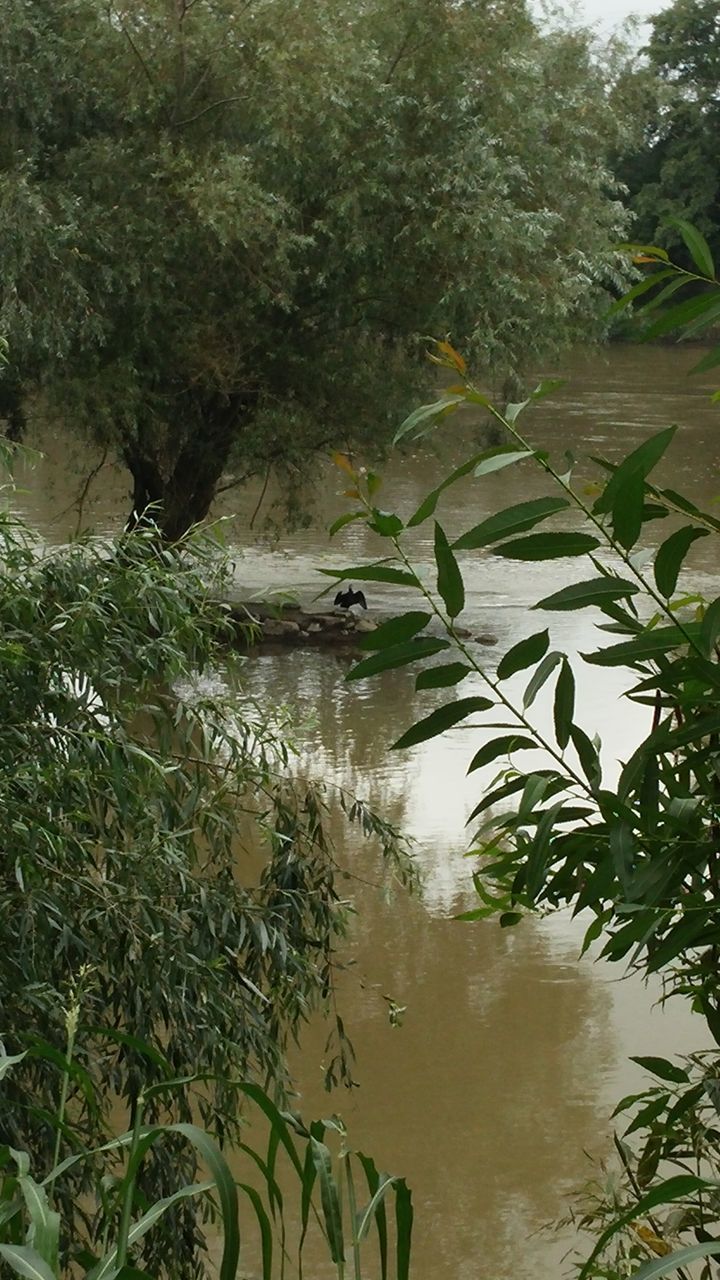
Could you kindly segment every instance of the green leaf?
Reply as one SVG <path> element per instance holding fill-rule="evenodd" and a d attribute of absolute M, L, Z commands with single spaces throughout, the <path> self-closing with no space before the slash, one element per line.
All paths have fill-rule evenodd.
<path fill-rule="evenodd" d="M 638 1270 L 633 1273 L 632 1280 L 657 1280 L 661 1277 L 666 1277 L 677 1272 L 679 1268 L 702 1258 L 713 1256 L 720 1254 L 720 1241 L 709 1241 L 685 1247 L 659 1258 L 655 1258 L 643 1264 Z"/>
<path fill-rule="evenodd" d="M 584 1264 L 579 1274 L 578 1280 L 586 1280 L 590 1274 L 593 1263 L 610 1239 L 630 1223 L 647 1215 L 647 1213 L 658 1206 L 673 1203 L 695 1192 L 710 1187 L 706 1181 L 693 1175 L 678 1175 L 662 1182 L 635 1203 L 629 1210 L 615 1218 L 611 1224 L 600 1236 L 590 1255 Z"/>
<path fill-rule="evenodd" d="M 570 738 L 577 753 L 583 771 L 592 788 L 597 786 L 601 779 L 601 771 L 597 751 L 587 734 L 577 725 L 573 724 L 570 728 Z"/>
<path fill-rule="evenodd" d="M 679 275 L 672 281 L 666 285 L 643 306 L 641 313 L 644 320 L 650 312 L 651 313 L 656 310 L 666 302 L 668 298 L 672 296 L 681 289 L 686 287 L 688 283 L 688 278 L 683 275 Z"/>
<path fill-rule="evenodd" d="M 444 603 L 449 616 L 452 619 L 462 612 L 465 602 L 464 584 L 458 564 L 442 527 L 436 521 L 435 526 L 434 550 L 437 569 L 437 589 Z"/>
<path fill-rule="evenodd" d="M 537 743 L 526 735 L 514 734 L 500 737 L 492 740 L 479 749 L 476 753 L 467 769 L 468 774 L 486 765 L 501 756 L 506 756 L 517 750 L 524 750 L 537 749 Z"/>
<path fill-rule="evenodd" d="M 0 1244 L 0 1255 L 12 1268 L 16 1274 L 29 1280 L 56 1280 L 56 1275 L 35 1249 L 26 1245 Z"/>
<path fill-rule="evenodd" d="M 418 611 L 410 611 L 404 614 L 384 622 L 373 631 L 362 636 L 358 643 L 358 647 L 363 650 L 378 650 L 410 639 L 425 627 L 431 619 L 432 615 L 428 612 Z"/>
<path fill-rule="evenodd" d="M 189 1123 L 177 1123 L 164 1127 L 167 1132 L 177 1133 L 189 1140 L 197 1150 L 203 1164 L 211 1175 L 218 1193 L 222 1217 L 223 1250 L 219 1270 L 219 1280 L 235 1280 L 239 1264 L 240 1244 L 237 1194 L 234 1180 L 224 1156 L 209 1136 L 197 1126 Z M 130 1244 L 133 1236 L 136 1224 L 131 1230 Z M 249 1092 L 249 1087 L 245 1086 L 244 1092 Z"/>
<path fill-rule="evenodd" d="M 53 1272 L 57 1271 L 58 1261 L 60 1222 L 60 1215 L 51 1209 L 45 1189 L 28 1176 L 21 1176 L 18 1180 L 19 1188 L 24 1199 L 30 1222 L 30 1226 L 27 1237 L 27 1242 L 34 1247 Z"/>
<path fill-rule="evenodd" d="M 690 547 L 696 540 L 709 535 L 709 530 L 686 525 L 674 533 L 662 543 L 656 555 L 654 565 L 654 577 L 659 592 L 667 598 L 671 597 L 675 590 L 680 569 Z"/>
<path fill-rule="evenodd" d="M 499 925 L 501 929 L 513 927 L 520 923 L 523 919 L 522 913 L 511 911 L 503 912 L 499 917 Z"/>
<path fill-rule="evenodd" d="M 616 577 L 600 577 L 576 583 L 538 601 L 533 607 L 543 609 L 557 611 L 568 611 L 593 606 L 601 607 L 605 603 L 637 594 L 639 588 L 636 584 Z"/>
<path fill-rule="evenodd" d="M 238 1183 L 238 1187 L 248 1198 L 254 1210 L 260 1232 L 263 1275 L 263 1280 L 272 1280 L 273 1236 L 272 1227 L 269 1218 L 257 1189 L 248 1184 Z"/>
<path fill-rule="evenodd" d="M 575 701 L 575 682 L 572 668 L 564 656 L 555 691 L 554 706 L 554 722 L 556 738 L 559 746 L 563 749 L 567 746 L 573 720 Z"/>
<path fill-rule="evenodd" d="M 706 656 L 710 656 L 713 652 L 720 630 L 720 596 L 708 606 L 702 619 L 700 635 L 700 644 Z"/>
<path fill-rule="evenodd" d="M 76 1061 L 68 1060 L 64 1054 L 55 1049 L 52 1045 L 38 1037 L 34 1035 L 28 1038 L 22 1037 L 28 1045 L 27 1053 L 30 1057 L 44 1060 L 52 1063 L 62 1075 L 67 1073 L 68 1077 L 82 1092 L 88 1106 L 91 1110 L 97 1108 L 96 1092 L 94 1083 L 88 1072 Z"/>
<path fill-rule="evenodd" d="M 561 660 L 562 656 L 558 651 L 553 651 L 545 656 L 528 683 L 523 698 L 523 711 L 531 706 L 540 690 L 546 682 L 556 666 Z"/>
<path fill-rule="evenodd" d="M 446 640 L 430 637 L 423 637 L 387 647 L 362 660 L 347 673 L 344 679 L 348 682 L 366 678 L 383 671 L 407 665 L 425 657 L 429 657 L 450 647 L 450 643 Z"/>
<path fill-rule="evenodd" d="M 16 1055 L 8 1055 L 4 1052 L 0 1052 L 0 1081 L 14 1065 L 23 1060 L 26 1055 L 26 1051 Z"/>
<path fill-rule="evenodd" d="M 607 666 L 630 665 L 657 659 L 679 647 L 687 644 L 687 634 L 692 639 L 697 638 L 700 629 L 699 624 L 687 624 L 683 630 L 676 626 L 661 627 L 645 631 L 631 640 L 605 648 L 590 654 L 581 654 L 584 660 L 594 665 Z"/>
<path fill-rule="evenodd" d="M 414 1217 L 411 1193 L 404 1179 L 399 1179 L 396 1184 L 395 1210 L 396 1228 L 396 1280 L 409 1280 L 413 1218 Z"/>
<path fill-rule="evenodd" d="M 631 1056 L 630 1060 L 636 1063 L 660 1079 L 670 1082 L 679 1083 L 689 1083 L 689 1075 L 685 1069 L 661 1057 L 649 1056 Z"/>
<path fill-rule="evenodd" d="M 159 1068 L 168 1079 L 172 1074 L 172 1069 L 167 1059 L 153 1046 L 143 1039 L 116 1028 L 94 1025 L 81 1024 L 78 1032 L 84 1036 L 105 1038 L 133 1050 L 141 1056 L 146 1058 Z"/>
<path fill-rule="evenodd" d="M 434 513 L 441 494 L 460 479 L 470 474 L 484 460 L 487 451 L 483 451 L 473 456 L 447 476 L 436 488 L 429 493 L 407 522 L 406 528 L 414 527 L 422 523 Z"/>
<path fill-rule="evenodd" d="M 504 415 L 505 420 L 512 425 L 516 422 L 520 415 L 530 404 L 546 397 L 565 384 L 565 379 L 545 379 L 535 388 L 525 400 L 518 402 L 510 402 L 505 406 Z"/>
<path fill-rule="evenodd" d="M 715 279 L 715 268 L 711 251 L 705 238 L 699 230 L 689 222 L 681 218 L 673 216 L 667 218 L 668 223 L 679 230 L 692 258 L 700 273 L 711 279 Z"/>
<path fill-rule="evenodd" d="M 467 398 L 463 395 L 449 395 L 435 402 L 418 407 L 406 417 L 397 430 L 393 438 L 393 445 L 397 444 L 401 439 L 424 424 L 432 425 L 438 418 L 443 417 L 453 410 Z"/>
<path fill-rule="evenodd" d="M 333 1176 L 331 1156 L 327 1147 L 311 1135 L 309 1140 L 316 1172 L 320 1185 L 320 1191 L 326 1237 L 330 1246 L 332 1260 L 336 1263 L 344 1263 L 344 1242 L 341 1210 L 337 1187 Z"/>
<path fill-rule="evenodd" d="M 431 667 L 417 675 L 415 687 L 417 691 L 454 686 L 472 672 L 472 668 L 461 662 L 455 662 Z"/>
<path fill-rule="evenodd" d="M 490 474 L 528 458 L 536 456 L 533 450 L 518 449 L 516 445 L 503 445 L 494 447 L 486 451 L 482 459 L 474 469 L 475 478 Z"/>
<path fill-rule="evenodd" d="M 380 1280 L 388 1280 L 388 1258 L 387 1215 L 383 1198 L 377 1204 L 374 1210 L 374 1218 L 378 1235 L 378 1248 L 380 1263 Z M 357 1151 L 356 1156 L 364 1171 L 372 1204 L 381 1184 L 380 1176 L 373 1159 Z"/>
<path fill-rule="evenodd" d="M 637 541 L 642 528 L 645 486 L 644 476 L 638 471 L 633 471 L 626 475 L 619 487 L 613 502 L 612 513 L 612 529 L 615 540 L 626 550 L 631 550 Z"/>
<path fill-rule="evenodd" d="M 318 572 L 338 580 L 376 581 L 396 585 L 419 587 L 420 583 L 414 573 L 382 564 L 364 565 L 342 570 L 320 568 Z"/>
<path fill-rule="evenodd" d="M 344 527 L 353 522 L 365 518 L 367 514 L 364 509 L 346 513 L 337 518 L 329 527 L 329 536 L 332 537 Z"/>
<path fill-rule="evenodd" d="M 594 505 L 593 510 L 597 515 L 614 511 L 615 504 L 629 477 L 637 475 L 645 479 L 666 451 L 674 436 L 677 428 L 672 426 L 657 433 L 645 441 L 627 456 L 620 465 L 616 467 Z M 595 459 L 601 465 L 605 465 L 602 459 Z"/>
<path fill-rule="evenodd" d="M 173 1205 L 184 1199 L 206 1194 L 216 1186 L 212 1180 L 201 1183 L 188 1184 L 167 1197 L 155 1201 L 143 1215 L 133 1223 L 128 1234 L 128 1245 L 131 1246 L 144 1237 L 147 1233 Z M 117 1262 L 117 1248 L 112 1248 L 86 1276 L 86 1280 L 114 1280 L 118 1273 Z M 224 1239 L 223 1262 L 220 1274 L 223 1280 L 234 1280 L 237 1268 L 231 1273 L 224 1264 L 227 1256 L 228 1240 Z M 233 1192 L 236 1198 L 235 1188 L 233 1183 Z M 237 1220 L 234 1229 L 237 1231 Z"/>
<path fill-rule="evenodd" d="M 525 776 L 519 776 L 485 793 L 482 799 L 467 818 L 466 826 L 483 812 L 500 801 L 522 790 L 526 784 Z"/>
<path fill-rule="evenodd" d="M 624 821 L 614 821 L 611 826 L 609 841 L 610 852 L 614 869 L 625 895 L 630 895 L 630 878 L 633 868 L 636 851 L 636 844 L 633 832 L 629 823 Z"/>
<path fill-rule="evenodd" d="M 720 531 L 720 522 L 705 511 L 701 511 L 698 507 L 687 498 L 670 488 L 659 490 L 650 490 L 658 493 L 663 500 L 671 504 L 688 515 L 700 519 L 715 530 Z"/>
<path fill-rule="evenodd" d="M 378 1185 L 369 1203 L 359 1216 L 357 1235 L 358 1242 L 362 1242 L 366 1237 L 373 1222 L 376 1218 L 377 1213 L 389 1191 L 393 1189 L 397 1179 L 384 1174 L 378 1177 Z"/>
<path fill-rule="evenodd" d="M 546 653 L 549 646 L 549 632 L 545 629 L 524 639 L 511 648 L 501 659 L 497 668 L 497 677 L 501 680 L 505 680 L 517 672 L 534 665 L 542 659 Z"/>
<path fill-rule="evenodd" d="M 667 1092 L 660 1095 L 653 1097 L 635 1116 L 622 1135 L 626 1138 L 637 1132 L 644 1130 L 651 1129 L 654 1123 L 667 1109 L 669 1098 Z"/>
<path fill-rule="evenodd" d="M 614 246 L 617 251 L 630 253 L 633 255 L 645 255 L 657 257 L 663 261 L 669 262 L 669 256 L 666 250 L 658 246 L 649 244 L 644 244 L 632 242 L 624 242 Z"/>
<path fill-rule="evenodd" d="M 547 497 L 514 505 L 486 519 L 454 541 L 453 546 L 456 550 L 474 549 L 485 546 L 500 539 L 529 529 L 556 512 L 570 506 L 569 502 L 563 498 Z"/>
<path fill-rule="evenodd" d="M 538 534 L 532 534 L 493 548 L 492 553 L 506 558 L 527 561 L 535 561 L 582 556 L 600 547 L 598 539 L 593 536 L 579 532 L 545 532 Z"/>
<path fill-rule="evenodd" d="M 368 527 L 374 532 L 383 537 L 396 537 L 403 529 L 403 523 L 396 514 L 381 511 L 373 508 L 372 517 L 368 519 Z"/>
<path fill-rule="evenodd" d="M 393 749 L 403 749 L 435 737 L 475 712 L 487 711 L 494 705 L 490 700 L 482 697 L 468 697 L 448 704 L 436 710 L 415 724 L 393 744 Z"/>
<path fill-rule="evenodd" d="M 553 831 L 558 814 L 562 806 L 561 802 L 542 813 L 534 838 L 531 842 L 527 859 L 526 880 L 526 892 L 533 903 L 537 898 L 542 888 L 546 872 L 548 855 Z"/>
<path fill-rule="evenodd" d="M 651 1132 L 637 1161 L 636 1176 L 639 1186 L 644 1189 L 653 1181 L 657 1172 L 664 1144 L 664 1140 L 659 1134 Z"/>
<path fill-rule="evenodd" d="M 662 280 L 676 276 L 672 268 L 664 268 L 652 272 L 633 286 L 620 298 L 615 301 L 605 314 L 609 317 L 624 309 L 638 297 L 653 288 Z"/>
<path fill-rule="evenodd" d="M 691 374 L 703 373 L 717 367 L 720 363 L 720 346 L 715 346 L 712 350 L 705 354 L 698 363 L 694 365 L 690 371 Z"/>
<path fill-rule="evenodd" d="M 651 341 L 677 329 L 687 331 L 692 322 L 701 322 L 703 326 L 712 324 L 720 314 L 720 299 L 716 291 L 709 291 L 698 296 L 694 296 L 665 311 L 661 317 L 642 332 L 641 341 Z"/>

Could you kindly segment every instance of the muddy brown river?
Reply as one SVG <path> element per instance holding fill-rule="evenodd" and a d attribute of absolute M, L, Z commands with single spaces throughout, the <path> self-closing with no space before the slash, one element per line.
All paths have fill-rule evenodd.
<path fill-rule="evenodd" d="M 340 986 L 340 1004 L 357 1053 L 357 1089 L 326 1096 L 321 1085 L 325 1026 L 310 1025 L 293 1062 L 304 1116 L 342 1114 L 353 1145 L 371 1153 L 380 1167 L 406 1175 L 414 1193 L 415 1213 L 414 1280 L 556 1280 L 575 1238 L 539 1230 L 566 1210 L 569 1193 L 593 1175 L 610 1148 L 612 1106 L 622 1094 L 643 1087 L 644 1075 L 628 1055 L 682 1052 L 704 1046 L 703 1024 L 678 1004 L 660 1010 L 657 991 L 578 951 L 584 925 L 561 914 L 502 932 L 494 923 L 462 924 L 452 918 L 473 903 L 467 819 L 487 778 L 464 775 L 468 760 L 482 738 L 467 727 L 401 754 L 387 749 L 403 728 L 442 699 L 432 692 L 413 702 L 413 677 L 403 670 L 349 686 L 343 682 L 349 659 L 320 650 L 261 655 L 248 661 L 247 680 L 254 698 L 290 704 L 299 714 L 300 767 L 359 792 L 412 836 L 426 880 L 422 902 L 349 880 L 357 911 Z M 615 459 L 656 430 L 675 422 L 680 430 L 657 476 L 702 505 L 716 504 L 720 488 L 720 407 L 709 404 L 710 385 L 685 377 L 698 349 L 622 348 L 577 353 L 563 364 L 568 384 L 520 421 L 530 438 L 559 458 L 568 447 L 580 458 L 596 452 Z M 326 584 L 317 570 L 385 554 L 382 542 L 355 524 L 329 543 L 325 527 L 346 507 L 341 474 L 328 464 L 318 474 L 318 523 L 272 543 L 247 530 L 259 491 L 229 491 L 223 504 L 239 593 L 267 597 L 272 590 L 310 601 Z M 540 626 L 528 605 L 573 579 L 572 561 L 523 566 L 472 551 L 463 560 L 467 595 L 466 626 L 498 638 L 482 651 L 490 666 L 513 643 Z M 66 540 L 78 523 L 77 499 L 93 457 L 62 439 L 40 431 L 45 457 L 23 474 L 16 504 L 51 543 Z M 450 417 L 435 452 L 419 450 L 386 466 L 381 505 L 408 515 L 431 487 L 467 455 L 473 425 Z M 643 711 L 623 703 L 618 675 L 583 667 L 577 658 L 580 721 L 589 733 L 600 732 L 610 772 L 643 726 Z M 495 510 L 549 491 L 541 475 L 524 464 L 453 489 L 438 515 L 451 537 Z M 118 528 L 127 507 L 127 479 L 107 461 L 84 499 L 82 521 L 104 533 Z M 575 655 L 593 643 L 594 616 L 585 611 L 552 617 L 551 637 Z M 689 577 L 698 589 L 711 592 L 720 578 L 711 538 L 696 543 Z M 347 860 L 362 881 L 377 879 L 377 854 L 335 826 Z M 368 585 L 370 613 L 402 608 L 406 600 L 397 589 Z M 431 520 L 416 531 L 411 549 L 417 564 L 431 576 Z M 389 1019 L 390 1001 L 406 1008 L 397 1026 Z M 318 1262 L 307 1275 L 333 1274 Z M 651 537 L 668 535 L 655 523 Z"/>

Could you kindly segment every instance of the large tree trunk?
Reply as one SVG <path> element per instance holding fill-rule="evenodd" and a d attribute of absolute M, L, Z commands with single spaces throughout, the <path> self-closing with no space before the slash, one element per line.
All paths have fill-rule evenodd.
<path fill-rule="evenodd" d="M 242 421 L 252 416 L 256 406 L 255 397 L 234 397 L 230 404 L 226 399 L 219 413 L 217 404 L 197 406 L 192 427 L 173 432 L 152 427 L 138 432 L 136 439 L 124 443 L 123 456 L 133 478 L 132 508 L 127 527 L 146 521 L 156 524 L 165 541 L 176 542 L 194 525 L 204 520 L 208 513 Z"/>

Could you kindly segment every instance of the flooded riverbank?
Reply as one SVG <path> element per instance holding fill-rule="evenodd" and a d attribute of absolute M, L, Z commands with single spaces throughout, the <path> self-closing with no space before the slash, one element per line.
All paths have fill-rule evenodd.
<path fill-rule="evenodd" d="M 358 909 L 338 990 L 343 1014 L 357 1053 L 357 1090 L 327 1097 L 321 1088 L 326 1027 L 312 1024 L 294 1060 L 301 1106 L 307 1117 L 341 1111 L 353 1144 L 373 1154 L 379 1166 L 407 1175 L 417 1209 L 414 1280 L 554 1280 L 570 1241 L 536 1234 L 543 1223 L 563 1212 L 567 1194 L 593 1172 L 584 1151 L 600 1158 L 609 1151 L 610 1112 L 618 1096 L 642 1085 L 642 1072 L 626 1060 L 633 1053 L 669 1055 L 699 1047 L 703 1028 L 677 1003 L 664 1013 L 653 1006 L 659 994 L 589 958 L 577 959 L 584 924 L 559 916 L 501 932 L 495 924 L 463 925 L 452 918 L 473 902 L 466 818 L 477 801 L 483 779 L 464 777 L 474 732 L 468 727 L 402 754 L 387 749 L 413 717 L 413 680 L 404 670 L 351 686 L 344 684 L 348 655 L 294 651 L 251 658 L 246 681 L 255 699 L 290 704 L 299 716 L 299 767 L 360 793 L 414 837 L 426 884 L 424 900 L 411 902 L 397 889 L 390 898 L 367 883 L 378 875 L 373 853 L 359 841 L 346 846 L 342 855 L 357 877 L 346 883 Z M 567 386 L 523 421 L 532 440 L 560 457 L 565 449 L 617 457 L 654 431 L 676 421 L 681 428 L 664 464 L 666 479 L 701 505 L 716 501 L 720 454 L 717 410 L 701 384 L 684 376 L 697 351 L 616 348 L 573 358 Z M 226 526 L 238 592 L 264 597 L 270 588 L 309 603 L 327 584 L 318 570 L 381 555 L 379 540 L 355 525 L 329 543 L 324 529 L 346 507 L 339 475 L 330 464 L 318 474 L 322 517 L 316 526 L 270 544 L 251 541 L 248 525 L 260 494 L 248 491 L 227 496 L 240 515 Z M 483 553 L 470 553 L 463 562 L 469 601 L 462 622 L 498 638 L 484 653 L 488 663 L 537 625 L 527 611 L 534 600 L 573 579 L 573 564 L 509 565 Z M 53 438 L 16 502 L 50 541 L 64 541 L 75 527 L 82 470 L 61 466 L 71 447 Z M 472 425 L 446 424 L 439 455 L 417 450 L 386 467 L 382 505 L 407 513 L 464 455 Z M 455 489 L 440 515 L 451 537 L 498 508 L 548 491 L 542 475 L 523 466 Z M 617 701 L 622 689 L 615 674 L 595 672 L 579 686 L 580 721 L 604 737 L 608 764 L 625 755 L 643 724 L 643 711 Z M 127 480 L 106 462 L 87 497 L 83 515 L 102 533 L 118 528 L 127 506 Z M 575 654 L 592 644 L 595 618 L 585 612 L 552 618 L 553 639 Z M 708 591 L 719 575 L 712 551 L 701 541 L 693 550 L 693 580 Z M 404 607 L 397 589 L 381 586 L 368 591 L 370 616 Z M 412 549 L 419 565 L 431 572 L 431 524 L 417 530 Z M 390 1002 L 406 1010 L 393 1026 Z"/>

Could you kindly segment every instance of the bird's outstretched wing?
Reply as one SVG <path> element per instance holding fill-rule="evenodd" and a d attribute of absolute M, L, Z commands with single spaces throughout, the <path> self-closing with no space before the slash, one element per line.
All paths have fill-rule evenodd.
<path fill-rule="evenodd" d="M 336 595 L 334 602 L 334 606 L 342 605 L 343 592 L 339 591 Z"/>
<path fill-rule="evenodd" d="M 355 594 L 355 603 L 359 604 L 362 607 L 367 610 L 367 605 L 365 597 L 362 591 L 358 590 Z"/>

